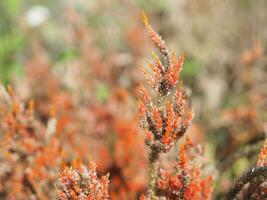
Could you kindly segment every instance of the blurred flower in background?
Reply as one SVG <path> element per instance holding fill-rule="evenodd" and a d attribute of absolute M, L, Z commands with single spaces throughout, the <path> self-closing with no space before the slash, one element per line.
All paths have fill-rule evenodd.
<path fill-rule="evenodd" d="M 37 5 L 36 5 L 29 8 L 26 13 L 26 20 L 29 25 L 33 27 L 34 27 L 38 26 L 45 22 L 48 18 L 50 14 L 50 11 L 45 6 Z"/>

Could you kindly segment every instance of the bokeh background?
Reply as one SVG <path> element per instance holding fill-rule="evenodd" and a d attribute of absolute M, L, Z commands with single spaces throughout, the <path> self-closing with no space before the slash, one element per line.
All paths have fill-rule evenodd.
<path fill-rule="evenodd" d="M 144 9 L 153 26 L 162 36 L 171 50 L 176 49 L 178 54 L 184 53 L 187 58 L 181 75 L 188 95 L 196 115 L 189 133 L 193 141 L 203 145 L 208 162 L 207 172 L 215 174 L 215 196 L 217 200 L 230 186 L 232 181 L 247 169 L 255 164 L 260 147 L 267 131 L 266 115 L 267 107 L 267 1 L 261 0 L 140 0 L 133 1 L 124 0 L 0 0 L 0 80 L 5 87 L 10 84 L 25 103 L 33 98 L 36 105 L 36 117 L 47 129 L 49 134 L 58 140 L 60 148 L 64 149 L 65 162 L 69 163 L 78 157 L 86 164 L 91 159 L 96 161 L 100 174 L 111 173 L 111 199 L 135 199 L 145 190 L 146 181 L 147 150 L 144 144 L 142 131 L 139 129 L 136 108 L 136 100 L 138 96 L 138 85 L 145 80 L 137 65 L 146 63 L 151 57 L 151 52 L 155 50 L 142 24 L 141 13 Z M 169 156 L 162 156 L 162 166 L 169 167 L 175 158 L 177 147 Z M 52 192 L 50 197 L 54 197 L 57 192 Z"/>

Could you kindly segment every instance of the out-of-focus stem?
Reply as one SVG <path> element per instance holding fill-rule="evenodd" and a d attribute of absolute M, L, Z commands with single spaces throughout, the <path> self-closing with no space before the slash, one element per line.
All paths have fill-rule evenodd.
<path fill-rule="evenodd" d="M 225 200 L 234 200 L 238 194 L 243 188 L 247 183 L 249 183 L 254 180 L 259 180 L 263 181 L 266 180 L 267 176 L 267 167 L 257 167 L 253 168 L 242 176 L 240 179 L 238 179 L 226 196 Z"/>

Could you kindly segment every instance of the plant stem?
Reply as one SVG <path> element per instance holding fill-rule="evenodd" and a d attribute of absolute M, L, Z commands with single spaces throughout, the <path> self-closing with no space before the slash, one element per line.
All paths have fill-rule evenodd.
<path fill-rule="evenodd" d="M 157 200 L 157 182 L 158 178 L 159 164 L 159 151 L 156 149 L 151 149 L 151 151 L 149 155 L 149 196 L 151 200 Z"/>
<path fill-rule="evenodd" d="M 253 168 L 247 172 L 239 179 L 236 182 L 226 196 L 225 200 L 234 200 L 238 194 L 243 188 L 247 183 L 249 183 L 254 180 L 262 180 L 259 182 L 266 180 L 267 176 L 267 167 L 255 167 Z"/>

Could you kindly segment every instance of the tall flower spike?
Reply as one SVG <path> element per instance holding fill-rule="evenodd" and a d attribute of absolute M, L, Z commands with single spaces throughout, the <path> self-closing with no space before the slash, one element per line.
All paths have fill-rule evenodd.
<path fill-rule="evenodd" d="M 141 99 L 138 104 L 138 110 L 140 119 L 140 123 L 146 135 L 146 144 L 150 147 L 149 164 L 149 188 L 148 195 L 149 199 L 157 199 L 156 186 L 158 174 L 158 166 L 159 154 L 162 152 L 167 153 L 178 139 L 184 135 L 192 120 L 193 116 L 193 112 L 187 112 L 188 107 L 185 98 L 185 94 L 182 87 L 182 82 L 179 83 L 179 77 L 184 61 L 184 56 L 176 57 L 176 51 L 171 56 L 163 39 L 157 34 L 149 23 L 145 14 L 143 12 L 143 21 L 146 29 L 151 39 L 159 50 L 163 57 L 162 61 L 159 56 L 153 53 L 154 62 L 147 67 L 154 73 L 150 73 L 144 68 L 142 70 L 146 77 L 147 81 L 156 92 L 156 98 L 154 102 L 146 89 L 142 86 L 140 87 Z M 174 96 L 171 102 L 169 96 Z M 179 84 L 177 91 L 174 91 L 178 84 Z"/>
<path fill-rule="evenodd" d="M 147 17 L 144 12 L 142 14 L 143 18 L 143 22 L 145 26 L 146 29 L 150 35 L 150 36 L 152 40 L 163 55 L 167 61 L 168 63 L 169 65 L 170 63 L 170 59 L 169 52 L 167 48 L 164 40 L 162 40 L 161 36 L 155 32 L 151 25 L 150 25 Z"/>

